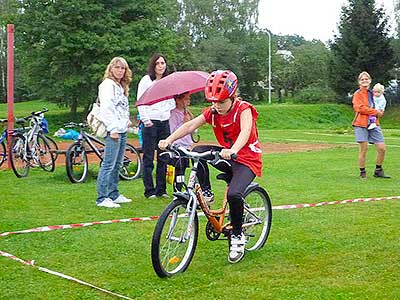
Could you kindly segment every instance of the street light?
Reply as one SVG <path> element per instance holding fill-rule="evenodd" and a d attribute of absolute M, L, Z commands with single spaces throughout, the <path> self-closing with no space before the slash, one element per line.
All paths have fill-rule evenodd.
<path fill-rule="evenodd" d="M 267 29 L 266 31 L 268 35 L 269 41 L 269 48 L 268 65 L 268 103 L 271 104 L 271 34 L 269 30 Z"/>

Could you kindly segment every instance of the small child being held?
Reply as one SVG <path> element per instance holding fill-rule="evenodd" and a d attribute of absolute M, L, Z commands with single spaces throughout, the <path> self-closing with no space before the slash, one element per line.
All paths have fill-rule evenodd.
<path fill-rule="evenodd" d="M 374 85 L 373 90 L 373 99 L 375 107 L 375 109 L 379 110 L 384 111 L 386 106 L 386 100 L 384 94 L 384 87 L 382 84 L 378 83 Z M 376 122 L 376 116 L 370 115 L 369 118 L 369 122 L 368 131 L 377 127 Z"/>

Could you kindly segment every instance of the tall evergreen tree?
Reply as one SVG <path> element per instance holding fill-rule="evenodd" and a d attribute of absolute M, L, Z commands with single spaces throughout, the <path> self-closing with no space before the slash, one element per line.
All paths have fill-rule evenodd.
<path fill-rule="evenodd" d="M 339 28 L 339 34 L 335 36 L 333 41 L 330 45 L 332 52 L 332 60 L 330 66 L 330 83 L 332 88 L 336 91 L 338 95 L 344 96 L 351 92 L 353 92 L 357 84 L 356 79 L 358 74 L 362 71 L 366 71 L 370 73 L 375 82 L 379 82 L 386 84 L 390 77 L 390 71 L 394 66 L 394 55 L 391 47 L 389 33 L 388 16 L 385 15 L 383 8 L 376 8 L 375 0 L 349 0 L 349 4 L 342 7 Z"/>

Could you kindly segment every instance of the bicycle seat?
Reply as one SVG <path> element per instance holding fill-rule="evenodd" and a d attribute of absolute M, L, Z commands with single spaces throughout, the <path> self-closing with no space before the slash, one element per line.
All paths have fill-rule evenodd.
<path fill-rule="evenodd" d="M 19 124 L 23 124 L 27 122 L 28 121 L 24 118 L 16 118 L 15 121 L 15 123 Z"/>
<path fill-rule="evenodd" d="M 218 174 L 216 177 L 216 179 L 225 181 L 228 185 L 232 179 L 232 174 L 224 173 L 220 173 L 222 174 Z"/>

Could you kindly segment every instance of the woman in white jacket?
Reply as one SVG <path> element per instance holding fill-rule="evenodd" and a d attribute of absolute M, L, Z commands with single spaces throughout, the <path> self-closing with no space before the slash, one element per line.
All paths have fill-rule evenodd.
<path fill-rule="evenodd" d="M 128 126 L 130 126 L 128 97 L 129 93 L 129 85 L 132 80 L 132 73 L 125 59 L 121 57 L 114 57 L 107 67 L 104 76 L 103 81 L 99 86 L 98 96 L 100 103 L 100 113 L 99 117 L 106 126 L 107 133 L 105 140 L 104 158 L 98 175 L 97 186 L 98 197 L 96 203 L 97 206 L 112 208 L 120 207 L 119 203 L 125 203 L 133 201 L 119 193 L 118 189 L 119 173 L 119 169 L 122 163 L 126 143 Z"/>
<path fill-rule="evenodd" d="M 144 125 L 142 133 L 143 143 L 143 171 L 144 195 L 148 198 L 163 197 L 168 198 L 166 191 L 166 162 L 162 161 L 158 159 L 159 150 L 157 146 L 159 141 L 164 139 L 170 135 L 169 120 L 171 114 L 171 110 L 175 108 L 175 100 L 173 98 L 150 105 L 142 105 L 138 107 L 140 118 Z M 137 99 L 139 99 L 146 90 L 156 81 L 168 75 L 166 58 L 160 54 L 154 54 L 150 59 L 148 69 L 148 74 L 141 79 L 138 86 Z M 154 153 L 157 149 L 156 186 L 154 186 L 152 175 L 154 164 Z"/>

